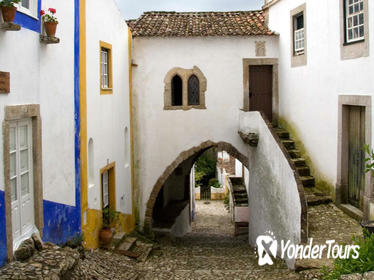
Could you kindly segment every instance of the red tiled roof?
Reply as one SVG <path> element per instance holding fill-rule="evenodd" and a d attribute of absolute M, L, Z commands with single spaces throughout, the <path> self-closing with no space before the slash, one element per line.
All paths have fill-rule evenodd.
<path fill-rule="evenodd" d="M 269 29 L 265 23 L 264 11 L 235 11 L 233 12 L 146 12 L 136 20 L 128 20 L 127 23 L 132 32 L 133 37 L 188 37 L 211 36 L 240 36 L 263 35 L 274 35 L 275 33 Z"/>

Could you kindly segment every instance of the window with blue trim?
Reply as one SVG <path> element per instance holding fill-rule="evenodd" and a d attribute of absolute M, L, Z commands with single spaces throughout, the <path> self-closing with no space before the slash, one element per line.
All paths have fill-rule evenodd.
<path fill-rule="evenodd" d="M 21 0 L 17 7 L 18 9 L 14 22 L 15 23 L 20 25 L 24 28 L 40 33 L 40 14 L 41 0 Z"/>
<path fill-rule="evenodd" d="M 37 0 L 21 0 L 21 1 L 19 4 L 18 11 L 19 11 L 30 16 L 37 18 L 37 13 L 38 5 Z"/>

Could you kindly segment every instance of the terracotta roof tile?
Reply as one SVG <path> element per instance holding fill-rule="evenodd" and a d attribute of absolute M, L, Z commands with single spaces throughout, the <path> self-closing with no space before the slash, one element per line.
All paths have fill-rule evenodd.
<path fill-rule="evenodd" d="M 146 12 L 136 20 L 128 20 L 127 23 L 132 32 L 133 37 L 188 37 L 211 36 L 240 36 L 263 35 L 274 35 L 275 33 L 269 29 L 265 23 L 264 11 L 236 11 L 234 12 Z"/>

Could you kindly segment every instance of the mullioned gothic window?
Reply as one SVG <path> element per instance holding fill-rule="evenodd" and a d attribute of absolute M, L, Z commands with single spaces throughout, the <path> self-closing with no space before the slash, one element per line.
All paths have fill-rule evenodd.
<path fill-rule="evenodd" d="M 174 68 L 168 72 L 164 80 L 165 85 L 164 98 L 164 110 L 178 110 L 201 109 L 206 109 L 205 102 L 205 94 L 207 86 L 207 81 L 205 77 L 200 70 L 196 66 L 192 69 Z"/>

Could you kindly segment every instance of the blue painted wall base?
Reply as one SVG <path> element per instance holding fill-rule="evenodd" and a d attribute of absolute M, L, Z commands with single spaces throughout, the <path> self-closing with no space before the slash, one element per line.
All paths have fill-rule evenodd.
<path fill-rule="evenodd" d="M 4 191 L 0 191 L 0 267 L 4 265 L 6 263 L 7 259 L 7 255 L 6 238 L 6 227 L 5 210 L 5 206 Z"/>

